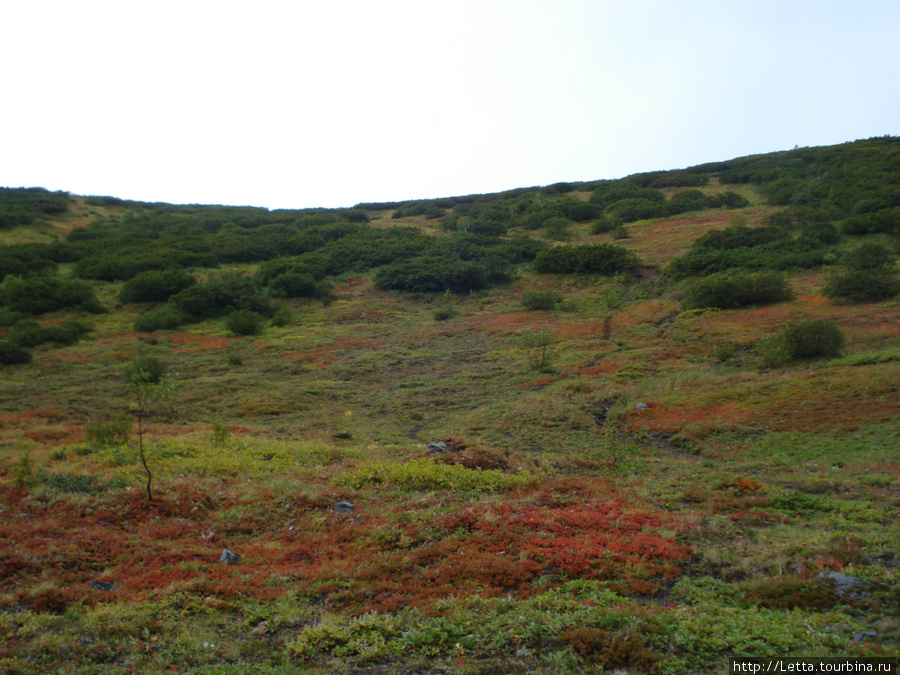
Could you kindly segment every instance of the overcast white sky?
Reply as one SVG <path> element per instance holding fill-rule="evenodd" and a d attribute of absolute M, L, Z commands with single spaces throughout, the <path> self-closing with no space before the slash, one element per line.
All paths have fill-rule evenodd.
<path fill-rule="evenodd" d="M 676 168 L 752 154 L 900 133 L 900 2 L 896 0 L 619 0 L 213 0 L 0 0 L 2 78 L 0 106 L 0 186 L 30 186 L 147 201 L 299 208 L 461 195 L 558 182 L 616 178 L 635 172 Z"/>

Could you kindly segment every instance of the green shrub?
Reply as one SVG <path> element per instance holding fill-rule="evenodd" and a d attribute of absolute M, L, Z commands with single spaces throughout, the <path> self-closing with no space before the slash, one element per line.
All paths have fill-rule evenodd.
<path fill-rule="evenodd" d="M 158 357 L 152 356 L 142 356 L 126 366 L 124 373 L 126 382 L 131 382 L 138 378 L 150 384 L 159 384 L 166 374 L 168 370 L 168 365 Z"/>
<path fill-rule="evenodd" d="M 25 315 L 19 312 L 15 312 L 6 307 L 0 307 L 0 327 L 11 327 L 21 320 Z"/>
<path fill-rule="evenodd" d="M 595 244 L 591 245 L 567 246 L 556 246 L 540 252 L 535 259 L 535 267 L 538 272 L 559 274 L 584 273 L 611 275 L 624 271 L 638 264 L 638 258 L 634 253 L 623 247 L 610 244 Z"/>
<path fill-rule="evenodd" d="M 669 215 L 673 215 L 693 211 L 705 210 L 710 205 L 705 195 L 700 190 L 687 190 L 673 195 L 666 204 L 666 210 Z"/>
<path fill-rule="evenodd" d="M 168 270 L 158 271 L 154 270 L 140 273 L 125 283 L 117 298 L 124 303 L 147 302 L 164 302 L 174 295 L 196 283 L 196 279 L 182 270 Z"/>
<path fill-rule="evenodd" d="M 434 320 L 439 321 L 443 321 L 448 320 L 457 316 L 458 312 L 455 307 L 447 306 L 434 310 L 433 315 Z"/>
<path fill-rule="evenodd" d="M 839 355 L 845 341 L 843 333 L 835 322 L 831 320 L 810 320 L 789 326 L 782 333 L 789 352 L 792 359 L 806 359 L 822 357 L 834 357 Z"/>
<path fill-rule="evenodd" d="M 12 342 L 5 341 L 0 343 L 0 364 L 5 365 L 12 365 L 29 363 L 32 359 L 31 353 L 26 349 Z"/>
<path fill-rule="evenodd" d="M 900 294 L 900 283 L 896 275 L 884 268 L 879 269 L 852 269 L 842 272 L 834 272 L 827 278 L 823 291 L 826 297 L 835 300 L 846 300 L 859 303 L 874 302 L 890 299 Z"/>
<path fill-rule="evenodd" d="M 247 310 L 239 310 L 229 314 L 225 321 L 227 328 L 233 333 L 239 335 L 256 335 L 262 332 L 264 328 L 264 317 L 257 313 Z"/>
<path fill-rule="evenodd" d="M 852 269 L 866 271 L 879 270 L 893 267 L 896 257 L 894 253 L 884 245 L 872 242 L 867 242 L 858 246 L 846 254 L 842 260 L 843 264 Z"/>
<path fill-rule="evenodd" d="M 267 286 L 277 295 L 290 298 L 321 298 L 329 292 L 329 287 L 323 282 L 319 282 L 310 274 L 290 272 L 279 275 L 271 280 Z"/>
<path fill-rule="evenodd" d="M 375 287 L 386 290 L 398 290 L 421 293 L 436 293 L 449 291 L 455 293 L 465 293 L 486 288 L 490 285 L 490 274 L 488 268 L 483 264 L 455 259 L 429 258 L 417 258 L 381 267 L 375 275 Z"/>
<path fill-rule="evenodd" d="M 173 296 L 171 300 L 176 309 L 186 316 L 195 319 L 203 319 L 212 316 L 218 308 L 216 293 L 210 288 L 204 285 L 194 285 Z"/>
<path fill-rule="evenodd" d="M 134 330 L 140 332 L 151 332 L 159 330 L 173 330 L 186 323 L 186 317 L 174 306 L 166 304 L 155 308 L 138 317 L 133 324 Z"/>
<path fill-rule="evenodd" d="M 544 222 L 545 236 L 549 240 L 561 241 L 571 239 L 572 235 L 571 229 L 572 221 L 567 218 L 559 217 L 554 217 Z"/>
<path fill-rule="evenodd" d="M 754 274 L 738 273 L 733 272 L 715 274 L 694 283 L 685 296 L 682 304 L 685 309 L 711 308 L 730 309 L 759 304 L 770 304 L 787 300 L 792 296 L 784 274 L 774 271 Z"/>
<path fill-rule="evenodd" d="M 605 210 L 605 214 L 611 215 L 621 218 L 624 222 L 628 222 L 665 216 L 667 212 L 665 205 L 643 198 L 630 198 L 611 203 Z"/>
<path fill-rule="evenodd" d="M 57 326 L 48 326 L 40 324 L 32 319 L 16 324 L 10 331 L 8 340 L 20 346 L 28 348 L 51 342 L 60 345 L 69 345 L 74 344 L 84 335 L 90 331 L 90 327 L 76 320 L 69 320 Z"/>
<path fill-rule="evenodd" d="M 105 311 L 104 307 L 98 301 L 90 284 L 80 280 L 62 280 L 50 277 L 35 277 L 25 279 L 8 275 L 0 285 L 0 305 L 5 305 L 9 311 L 32 315 L 42 314 L 67 308 L 82 309 L 90 312 L 97 313 Z"/>
<path fill-rule="evenodd" d="M 732 209 L 745 207 L 749 205 L 749 200 L 742 196 L 732 191 L 727 191 L 722 193 L 711 195 L 706 198 L 708 207 L 711 208 L 725 208 Z"/>
<path fill-rule="evenodd" d="M 706 186 L 709 182 L 709 177 L 704 173 L 692 173 L 685 171 L 668 171 L 651 181 L 649 186 L 653 188 L 693 186 Z"/>
<path fill-rule="evenodd" d="M 624 223 L 622 219 L 616 216 L 608 215 L 604 215 L 593 224 L 591 228 L 592 234 L 601 234 L 614 231 L 623 226 Z"/>
<path fill-rule="evenodd" d="M 523 294 L 521 302 L 526 309 L 533 311 L 546 311 L 555 309 L 557 305 L 562 299 L 561 295 L 552 291 L 538 291 L 526 290 Z"/>
<path fill-rule="evenodd" d="M 295 320 L 294 312 L 288 307 L 282 307 L 276 311 L 271 320 L 272 325 L 279 327 L 284 327 L 292 324 Z"/>

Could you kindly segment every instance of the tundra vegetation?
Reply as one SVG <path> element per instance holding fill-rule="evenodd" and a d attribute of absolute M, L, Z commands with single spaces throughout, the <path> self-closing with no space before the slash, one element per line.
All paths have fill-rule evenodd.
<path fill-rule="evenodd" d="M 900 234 L 900 138 L 885 137 L 598 181 L 413 202 L 360 204 L 351 209 L 288 210 L 143 203 L 30 189 L 0 189 L 0 671 L 14 673 L 568 672 L 719 673 L 730 656 L 897 656 L 900 652 L 900 334 L 896 259 Z M 860 588 L 850 594 L 823 573 L 855 577 Z"/>

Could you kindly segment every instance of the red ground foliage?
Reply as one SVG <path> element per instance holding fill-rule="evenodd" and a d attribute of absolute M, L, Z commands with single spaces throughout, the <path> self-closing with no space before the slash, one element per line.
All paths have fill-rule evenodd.
<path fill-rule="evenodd" d="M 88 597 L 109 602 L 109 596 L 87 585 L 98 578 L 115 585 L 115 599 L 137 600 L 152 592 L 177 589 L 217 598 L 249 597 L 266 598 L 278 595 L 283 584 L 316 596 L 328 605 L 358 611 L 387 611 L 405 606 L 429 606 L 434 600 L 451 595 L 531 595 L 537 576 L 606 579 L 624 592 L 655 595 L 662 580 L 673 578 L 691 550 L 657 534 L 661 527 L 676 527 L 667 514 L 636 507 L 617 495 L 599 502 L 596 487 L 556 482 L 538 493 L 510 503 L 460 507 L 429 523 L 406 518 L 410 505 L 397 506 L 394 512 L 335 514 L 329 509 L 333 499 L 282 504 L 273 495 L 259 494 L 251 504 L 182 484 L 166 488 L 165 495 L 148 504 L 139 490 L 102 496 L 77 506 L 3 486 L 0 500 L 5 506 L 0 525 L 0 594 L 11 603 L 56 611 Z M 225 546 L 242 555 L 238 565 L 221 564 L 217 559 Z M 227 508 L 240 516 L 224 517 Z"/>

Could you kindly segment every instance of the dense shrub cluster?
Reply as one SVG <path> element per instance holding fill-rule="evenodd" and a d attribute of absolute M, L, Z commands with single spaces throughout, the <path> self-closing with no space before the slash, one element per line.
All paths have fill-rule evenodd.
<path fill-rule="evenodd" d="M 832 273 L 827 279 L 824 289 L 825 296 L 835 300 L 846 300 L 852 302 L 873 302 L 890 299 L 900 294 L 900 279 L 894 269 L 896 255 L 889 249 L 881 244 L 866 242 L 849 251 L 842 260 L 847 269 Z"/>
<path fill-rule="evenodd" d="M 159 384 L 167 374 L 168 370 L 168 364 L 160 358 L 152 356 L 143 356 L 136 359 L 125 367 L 123 375 L 126 382 L 130 382 L 139 379 L 150 384 Z"/>
<path fill-rule="evenodd" d="M 719 171 L 720 183 L 754 183 L 771 204 L 798 207 L 814 207 L 824 212 L 829 220 L 843 220 L 842 229 L 846 234 L 897 233 L 900 226 L 896 210 L 900 205 L 900 165 L 897 161 L 900 137 L 880 137 L 832 146 L 809 148 L 745 157 L 693 169 Z"/>
<path fill-rule="evenodd" d="M 475 262 L 435 257 L 421 257 L 411 260 L 399 262 L 382 268 L 375 273 L 375 287 L 387 290 L 400 290 L 421 293 L 435 293 L 447 291 L 455 293 L 464 293 L 485 289 L 491 284 L 491 276 L 486 266 Z M 495 281 L 502 281 L 506 279 L 499 278 Z"/>
<path fill-rule="evenodd" d="M 237 335 L 257 335 L 263 331 L 265 320 L 263 316 L 255 312 L 247 310 L 238 310 L 229 314 L 225 321 L 226 327 L 233 333 Z"/>
<path fill-rule="evenodd" d="M 0 229 L 7 229 L 21 225 L 31 224 L 39 217 L 64 213 L 68 209 L 71 199 L 67 194 L 60 192 L 53 193 L 41 188 L 0 188 Z"/>
<path fill-rule="evenodd" d="M 838 356 L 844 345 L 844 336 L 836 322 L 829 320 L 811 320 L 791 325 L 785 329 L 782 334 L 792 359 L 805 359 Z"/>
<path fill-rule="evenodd" d="M 539 291 L 527 290 L 523 293 L 521 301 L 524 308 L 533 311 L 546 311 L 556 309 L 558 304 L 562 301 L 562 296 L 558 293 L 551 291 Z"/>
<path fill-rule="evenodd" d="M 764 338 L 757 343 L 756 350 L 760 357 L 762 365 L 769 367 L 780 367 L 786 365 L 789 361 L 838 356 L 843 348 L 845 340 L 843 333 L 833 320 L 808 320 L 789 326 L 782 331 Z"/>
<path fill-rule="evenodd" d="M 164 302 L 174 295 L 196 283 L 196 279 L 191 275 L 181 270 L 151 271 L 140 273 L 124 284 L 118 296 L 119 300 L 126 303 L 143 302 Z"/>
<path fill-rule="evenodd" d="M 428 247 L 423 249 L 422 253 L 407 260 L 399 260 L 383 266 L 376 272 L 375 279 L 376 286 L 382 289 L 426 293 L 444 292 L 463 293 L 480 290 L 508 281 L 515 265 L 533 260 L 543 246 L 540 242 L 529 238 L 514 238 L 506 239 L 473 235 L 459 235 L 446 239 L 438 240 L 430 239 Z"/>
<path fill-rule="evenodd" d="M 12 342 L 6 341 L 0 342 L 0 365 L 14 365 L 28 363 L 32 361 L 32 355 L 28 350 Z"/>
<path fill-rule="evenodd" d="M 417 202 L 397 208 L 392 215 L 393 220 L 412 216 L 422 216 L 432 219 L 437 219 L 444 215 L 445 209 L 432 202 Z"/>
<path fill-rule="evenodd" d="M 690 287 L 683 300 L 684 309 L 708 308 L 731 309 L 753 305 L 775 303 L 784 301 L 792 297 L 785 275 L 776 271 L 767 271 L 755 274 L 733 272 L 714 274 L 696 282 Z"/>
<path fill-rule="evenodd" d="M 13 326 L 9 332 L 6 340 L 23 348 L 29 348 L 48 343 L 59 345 L 69 345 L 73 344 L 90 331 L 90 327 L 83 323 L 76 320 L 68 320 L 57 326 L 42 325 L 33 320 L 24 320 Z"/>
<path fill-rule="evenodd" d="M 563 274 L 580 273 L 610 275 L 625 271 L 637 265 L 639 261 L 634 253 L 623 247 L 610 244 L 594 244 L 592 245 L 566 246 L 558 246 L 546 249 L 537 255 L 534 263 L 536 271 L 543 273 Z"/>
<path fill-rule="evenodd" d="M 673 260 L 668 269 L 669 273 L 678 280 L 691 276 L 703 276 L 737 267 L 751 269 L 773 269 L 780 270 L 816 267 L 826 262 L 829 248 L 820 240 L 804 236 L 794 237 L 789 231 L 776 227 L 760 227 L 752 228 L 738 225 L 719 231 L 711 231 L 697 239 L 689 252 Z"/>
<path fill-rule="evenodd" d="M 21 278 L 8 275 L 0 285 L 0 304 L 10 311 L 30 315 L 37 315 L 68 308 L 79 309 L 94 313 L 104 312 L 105 308 L 98 301 L 91 286 L 84 281 L 76 280 L 64 280 L 48 277 Z"/>

